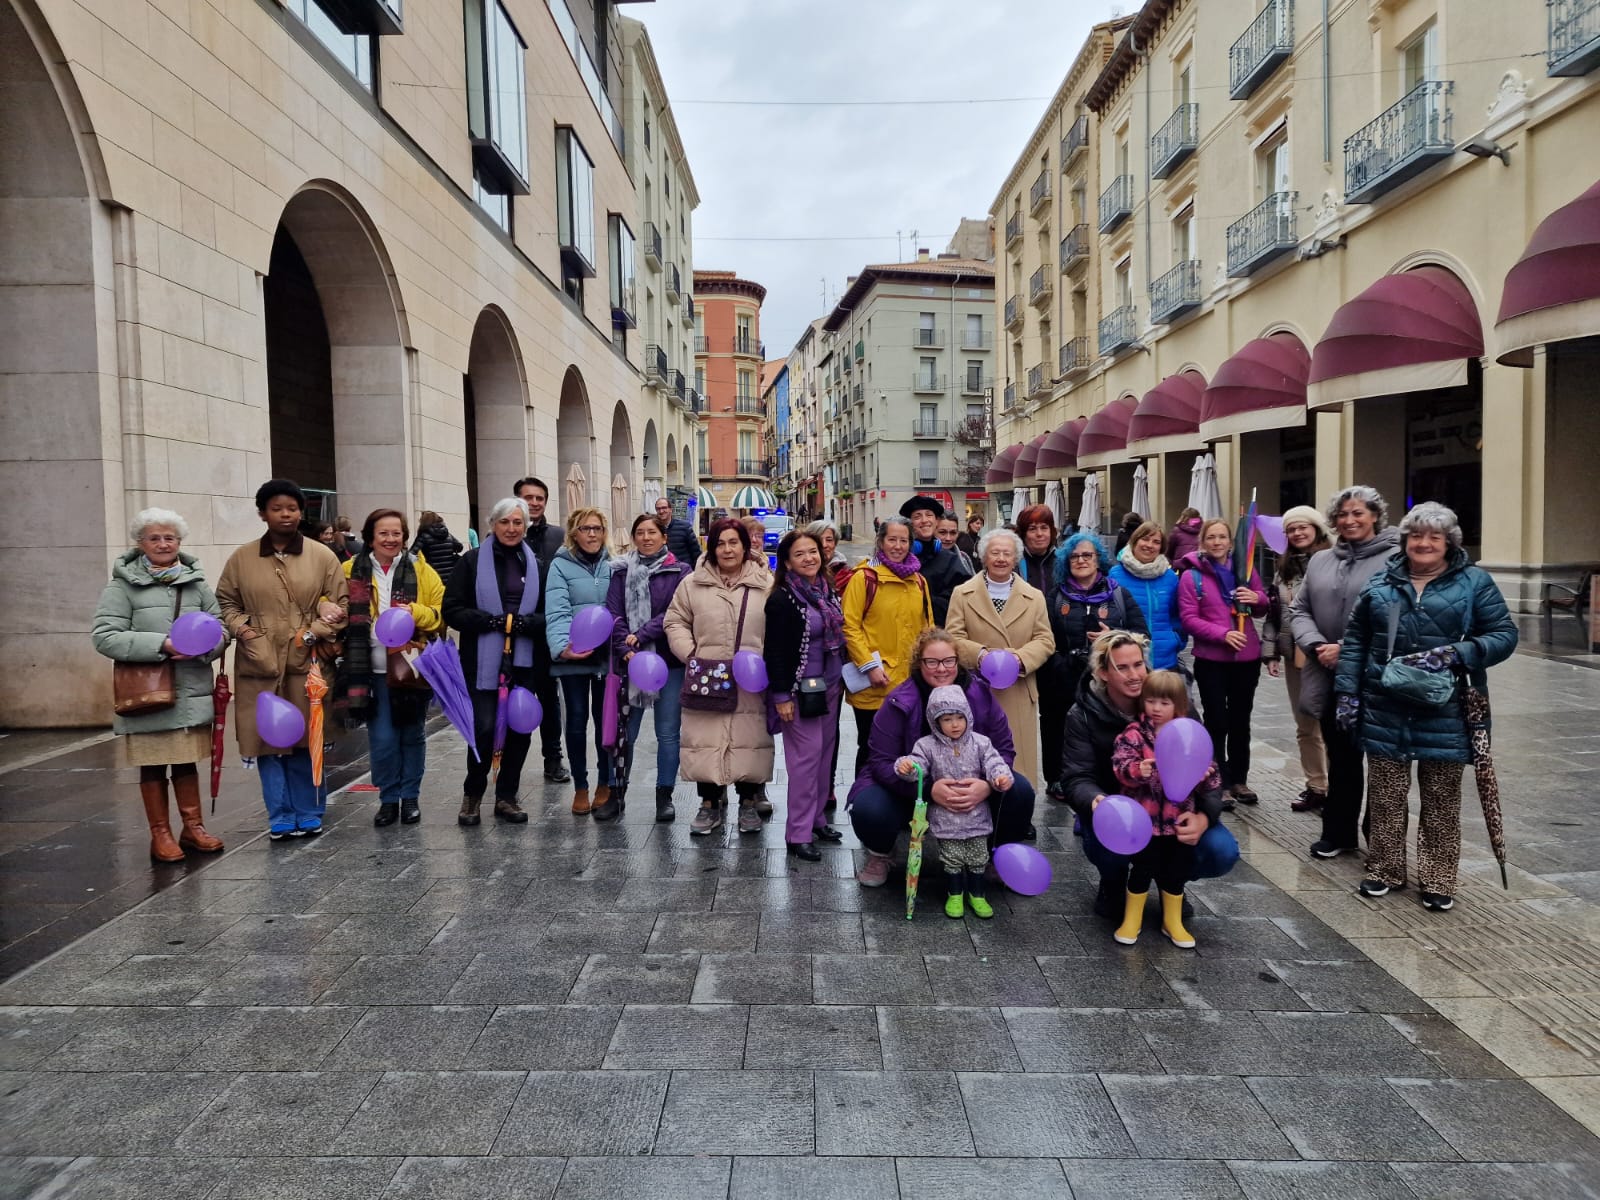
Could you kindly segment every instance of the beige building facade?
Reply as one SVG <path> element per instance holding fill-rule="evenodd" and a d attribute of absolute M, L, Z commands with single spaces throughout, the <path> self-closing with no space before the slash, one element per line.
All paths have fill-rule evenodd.
<path fill-rule="evenodd" d="M 1037 499 L 1044 484 L 1099 473 L 1109 519 L 1128 509 L 1141 465 L 1152 515 L 1169 522 L 1185 504 L 1197 454 L 1213 454 L 1226 514 L 1256 494 L 1263 512 L 1323 499 L 1351 481 L 1378 486 L 1396 517 L 1415 501 L 1441 499 L 1460 514 L 1468 546 L 1519 607 L 1532 607 L 1544 578 L 1567 579 L 1600 557 L 1600 482 L 1586 463 L 1600 432 L 1591 395 L 1600 353 L 1600 275 L 1571 267 L 1593 260 L 1592 204 L 1578 201 L 1600 178 L 1600 10 L 1589 0 L 1482 5 L 1466 0 L 1350 0 L 1320 9 L 1279 0 L 1151 0 L 1118 33 L 1103 67 L 1080 88 L 1099 176 L 1085 215 L 1091 234 L 1084 315 L 1094 361 L 1049 421 L 1003 423 L 992 479 Z M 1098 28 L 1084 52 L 1098 58 Z M 1037 169 L 1028 155 L 1015 176 Z"/>
<path fill-rule="evenodd" d="M 51 601 L 15 607 L 0 634 L 0 670 L 31 685 L 7 691 L 0 725 L 104 724 L 109 712 L 109 673 L 85 633 L 111 558 L 127 546 L 127 520 L 146 505 L 176 509 L 191 526 L 186 545 L 215 576 L 229 550 L 261 532 L 252 497 L 261 480 L 286 474 L 311 489 L 315 511 L 361 519 L 376 506 L 438 510 L 458 533 L 530 470 L 550 482 L 555 517 L 586 501 L 622 516 L 640 503 L 650 422 L 664 454 L 666 415 L 643 403 L 643 349 L 625 267 L 642 220 L 624 152 L 623 41 L 614 7 L 573 0 L 365 0 L 325 8 L 318 0 L 203 0 L 174 6 L 146 0 L 2 0 L 0 17 L 0 298 L 7 334 L 0 352 L 0 494 L 9 517 L 11 560 Z"/>

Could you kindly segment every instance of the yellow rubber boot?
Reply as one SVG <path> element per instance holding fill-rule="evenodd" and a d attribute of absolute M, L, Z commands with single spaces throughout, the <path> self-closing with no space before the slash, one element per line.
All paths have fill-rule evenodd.
<path fill-rule="evenodd" d="M 1179 948 L 1195 948 L 1195 940 L 1182 924 L 1182 893 L 1172 894 L 1161 891 L 1161 898 L 1163 919 L 1162 926 L 1163 933 Z"/>
<path fill-rule="evenodd" d="M 1121 945 L 1135 945 L 1141 931 L 1144 912 L 1148 893 L 1136 893 L 1129 890 L 1126 894 L 1125 916 L 1122 923 L 1114 932 L 1114 940 Z"/>

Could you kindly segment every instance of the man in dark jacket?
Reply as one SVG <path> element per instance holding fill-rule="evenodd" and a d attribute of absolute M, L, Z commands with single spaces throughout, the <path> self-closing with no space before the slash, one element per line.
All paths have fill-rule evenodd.
<path fill-rule="evenodd" d="M 1092 811 L 1106 795 L 1117 794 L 1119 787 L 1111 764 L 1115 740 L 1139 714 L 1139 699 L 1147 672 L 1142 639 L 1125 631 L 1112 631 L 1096 640 L 1077 700 L 1067 715 L 1063 743 L 1063 786 L 1065 797 L 1081 820 L 1084 851 L 1101 875 L 1094 912 L 1108 919 L 1122 915 L 1130 858 L 1107 850 L 1094 835 Z M 1220 823 L 1222 793 L 1215 790 L 1196 795 L 1196 811 L 1179 818 L 1179 840 L 1196 847 L 1194 879 L 1225 875 L 1238 860 L 1238 843 Z"/>
<path fill-rule="evenodd" d="M 537 693 L 543 713 L 540 729 L 540 737 L 546 781 L 558 783 L 568 781 L 571 777 L 562 759 L 562 721 L 560 709 L 560 691 L 557 679 L 550 673 L 549 653 L 544 638 L 536 639 L 535 652 L 540 686 Z M 517 480 L 513 493 L 527 505 L 529 518 L 525 541 L 535 555 L 542 579 L 548 578 L 549 563 L 564 542 L 564 531 L 558 526 L 552 526 L 545 518 L 549 489 L 542 480 L 532 476 Z M 542 615 L 545 610 L 545 597 L 542 589 L 537 610 Z"/>
<path fill-rule="evenodd" d="M 666 523 L 666 540 L 668 550 L 692 572 L 701 553 L 700 543 L 691 523 L 684 519 L 675 517 L 671 502 L 663 497 L 656 500 L 654 510 L 657 517 Z"/>
<path fill-rule="evenodd" d="M 944 548 L 936 535 L 937 523 L 944 513 L 943 506 L 931 497 L 918 495 L 905 502 L 898 512 L 911 523 L 913 535 L 912 550 L 921 564 L 920 572 L 928 584 L 935 626 L 943 627 L 954 588 L 973 575 L 960 555 Z"/>

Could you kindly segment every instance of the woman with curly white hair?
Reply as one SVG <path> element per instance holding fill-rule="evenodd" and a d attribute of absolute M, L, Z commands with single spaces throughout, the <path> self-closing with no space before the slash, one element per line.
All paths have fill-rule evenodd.
<path fill-rule="evenodd" d="M 227 643 L 221 637 L 215 649 L 199 656 L 184 656 L 173 644 L 169 633 L 177 616 L 201 611 L 220 618 L 219 604 L 196 559 L 180 550 L 190 531 L 183 517 L 169 509 L 147 508 L 134 517 L 129 532 L 134 546 L 115 561 L 92 624 L 95 650 L 118 663 L 172 664 L 173 703 L 146 712 L 113 716 L 113 731 L 123 735 L 128 763 L 140 769 L 140 791 L 151 835 L 150 857 L 159 862 L 183 861 L 186 849 L 209 854 L 223 850 L 223 842 L 204 830 L 197 761 L 210 758 L 214 676 L 212 664 Z M 175 841 L 170 828 L 168 773 L 181 820 L 181 831 Z"/>
<path fill-rule="evenodd" d="M 1363 592 L 1354 609 L 1340 649 L 1334 683 L 1336 720 L 1343 731 L 1357 733 L 1368 758 L 1368 799 L 1371 818 L 1366 877 L 1358 888 L 1363 896 L 1378 897 L 1406 886 L 1407 799 L 1414 760 L 1421 796 L 1417 841 L 1417 880 L 1423 907 L 1440 912 L 1452 908 L 1460 854 L 1461 777 L 1470 756 L 1470 739 L 1463 709 L 1463 690 L 1468 687 L 1487 693 L 1486 670 L 1514 653 L 1519 634 L 1494 579 L 1468 560 L 1455 512 L 1441 504 L 1426 501 L 1414 507 L 1398 525 L 1401 548 Z"/>

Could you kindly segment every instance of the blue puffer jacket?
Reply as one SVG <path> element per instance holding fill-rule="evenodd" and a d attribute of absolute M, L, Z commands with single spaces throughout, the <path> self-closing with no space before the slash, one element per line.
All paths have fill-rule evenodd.
<path fill-rule="evenodd" d="M 1500 591 L 1487 573 L 1470 564 L 1463 549 L 1451 548 L 1445 573 L 1427 585 L 1419 598 L 1409 578 L 1404 551 L 1394 554 L 1361 594 L 1352 613 L 1341 646 L 1334 684 L 1337 695 L 1359 695 L 1361 706 L 1361 743 L 1368 753 L 1389 759 L 1468 762 L 1469 743 L 1458 696 L 1440 708 L 1419 707 L 1387 694 L 1379 683 L 1386 662 L 1389 610 L 1398 604 L 1400 612 L 1394 646 L 1395 657 L 1453 645 L 1473 687 L 1486 690 L 1486 669 L 1511 657 L 1519 636 Z"/>
<path fill-rule="evenodd" d="M 1176 669 L 1178 653 L 1185 641 L 1177 610 L 1176 597 L 1180 576 L 1170 568 L 1152 580 L 1141 579 L 1132 574 L 1122 560 L 1109 573 L 1110 580 L 1128 591 L 1133 597 L 1144 615 L 1151 641 L 1150 665 L 1152 669 Z"/>
<path fill-rule="evenodd" d="M 609 662 L 609 640 L 583 660 L 566 660 L 559 657 L 569 646 L 572 619 L 580 609 L 593 605 L 604 606 L 612 575 L 613 558 L 603 549 L 597 562 L 592 567 L 584 563 L 567 547 L 561 547 L 552 558 L 545 584 L 545 632 L 551 659 L 550 673 L 555 676 L 585 674 L 598 675 L 606 673 Z"/>

